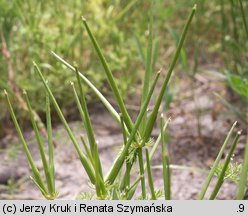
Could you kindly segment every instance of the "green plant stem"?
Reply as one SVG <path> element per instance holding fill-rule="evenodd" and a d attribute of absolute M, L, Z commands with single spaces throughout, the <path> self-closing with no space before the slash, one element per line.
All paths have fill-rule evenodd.
<path fill-rule="evenodd" d="M 139 168 L 140 170 L 139 173 L 140 171 L 141 181 L 142 197 L 145 201 L 147 197 L 146 196 L 146 186 L 145 182 L 144 169 L 144 164 L 142 151 L 142 147 L 138 147 L 137 151 L 139 163 Z"/>
<path fill-rule="evenodd" d="M 63 124 L 79 156 L 80 160 L 86 171 L 89 177 L 92 184 L 96 183 L 95 182 L 95 176 L 92 167 L 90 163 L 86 157 L 82 152 L 66 120 L 57 102 L 45 80 L 39 68 L 35 62 L 34 61 L 34 66 L 36 71 L 41 79 L 48 94 L 54 105 L 59 117 Z"/>
<path fill-rule="evenodd" d="M 55 176 L 54 159 L 54 150 L 52 130 L 51 116 L 50 105 L 49 95 L 47 93 L 46 96 L 46 119 L 47 125 L 48 143 L 48 154 L 49 160 L 48 158 L 49 167 L 50 177 L 51 175 L 52 187 L 51 194 L 55 194 L 56 193 L 55 188 Z"/>
<path fill-rule="evenodd" d="M 127 191 L 127 200 L 131 200 L 134 194 L 138 184 L 142 177 L 140 175 L 133 184 Z"/>
<path fill-rule="evenodd" d="M 213 191 L 210 197 L 210 200 L 214 200 L 216 197 L 224 181 L 224 179 L 225 173 L 227 169 L 230 162 L 231 158 L 232 157 L 237 144 L 240 136 L 241 135 L 241 131 L 239 131 L 236 135 L 229 151 L 229 154 L 228 154 L 224 163 L 224 165 L 221 172 L 217 182 Z"/>
<path fill-rule="evenodd" d="M 120 190 L 122 191 L 126 188 L 129 188 L 130 186 L 130 178 L 131 164 L 129 160 L 127 158 L 126 160 L 126 172 L 125 172 L 123 180 L 120 186 Z M 124 127 L 125 127 L 124 122 L 122 115 L 121 113 L 120 116 L 121 122 L 123 137 L 124 143 L 124 147 L 127 143 L 127 136 L 126 131 Z"/>
<path fill-rule="evenodd" d="M 171 188 L 170 171 L 170 164 L 169 155 L 168 142 L 166 145 L 165 140 L 165 131 L 164 127 L 165 123 L 164 122 L 164 117 L 162 113 L 161 115 L 161 131 L 162 155 L 163 174 L 164 188 L 164 195 L 166 200 L 170 200 L 171 198 Z"/>
<path fill-rule="evenodd" d="M 96 156 L 98 161 L 96 161 L 100 164 L 99 156 L 97 147 L 95 138 L 94 133 L 91 122 L 87 106 L 85 98 L 85 95 L 80 81 L 79 74 L 77 67 L 75 67 L 78 84 L 80 93 L 80 97 L 79 101 L 81 102 L 81 106 L 83 113 L 83 115 L 82 115 L 88 138 L 90 146 L 91 152 L 91 154 Z M 74 86 L 73 85 L 73 89 L 76 95 L 77 95 L 76 91 Z M 100 174 L 102 177 L 102 171 L 100 168 Z"/>
<path fill-rule="evenodd" d="M 151 161 L 156 151 L 158 146 L 160 143 L 162 134 L 160 133 L 155 143 L 152 148 L 151 153 L 150 151 L 149 157 L 150 161 Z M 137 184 L 138 185 L 137 183 L 136 186 L 134 186 L 129 194 L 129 199 L 131 199 L 135 192 L 137 188 Z M 164 131 L 167 127 L 171 119 L 169 118 L 164 125 L 163 129 Z M 142 178 L 140 177 L 139 177 L 134 181 L 138 183 L 140 179 Z M 147 168 L 147 163 L 145 163 L 144 168 L 145 171 Z"/>
<path fill-rule="evenodd" d="M 84 83 L 88 85 L 102 102 L 108 110 L 110 113 L 119 124 L 121 124 L 121 122 L 119 116 L 119 115 L 113 107 L 108 101 L 94 85 L 80 72 L 79 73 L 80 78 L 84 81 Z M 75 68 L 59 56 L 55 53 L 52 51 L 51 50 L 52 55 L 64 65 L 69 69 L 76 73 L 76 72 Z"/>
<path fill-rule="evenodd" d="M 42 139 L 37 125 L 33 114 L 33 110 L 32 108 L 27 94 L 26 91 L 23 91 L 23 93 L 28 110 L 31 121 L 35 134 L 38 146 L 38 147 L 42 161 L 43 166 L 45 174 L 48 187 L 48 191 L 51 192 L 53 191 L 53 184 L 50 171 L 50 166 L 49 168 L 45 153 L 42 142 Z"/>
<path fill-rule="evenodd" d="M 91 162 L 94 167 L 94 161 L 90 151 L 86 143 L 85 139 L 83 135 L 80 135 L 80 138 L 84 147 L 86 154 Z"/>
<path fill-rule="evenodd" d="M 103 66 L 109 83 L 117 101 L 119 107 L 123 116 L 124 121 L 129 131 L 130 132 L 131 132 L 133 128 L 133 124 L 131 119 L 127 111 L 120 93 L 115 81 L 112 73 L 106 61 L 105 57 L 104 57 L 100 48 L 94 36 L 91 31 L 85 18 L 82 17 L 83 22 L 87 32 L 98 55 Z"/>
<path fill-rule="evenodd" d="M 156 200 L 156 196 L 155 192 L 153 179 L 152 174 L 151 166 L 150 162 L 148 149 L 147 148 L 145 149 L 147 165 L 148 181 L 149 185 L 151 194 L 151 198 L 152 200 Z"/>
<path fill-rule="evenodd" d="M 23 136 L 23 134 L 19 125 L 16 117 L 12 106 L 7 92 L 5 89 L 4 92 L 6 99 L 9 111 L 18 134 L 22 144 L 22 146 L 26 155 L 30 166 L 34 175 L 34 177 L 33 179 L 36 184 L 40 189 L 43 195 L 47 194 L 47 191 L 44 183 L 39 172 L 39 171 L 36 166 L 29 150 L 27 146 L 27 144 Z"/>
<path fill-rule="evenodd" d="M 242 167 L 240 178 L 238 185 L 238 189 L 236 197 L 237 200 L 245 199 L 244 198 L 247 182 L 248 170 L 248 134 L 247 136 L 246 145 L 245 149 L 244 158 L 243 162 Z"/>
<path fill-rule="evenodd" d="M 228 133 L 222 146 L 219 152 L 211 169 L 207 178 L 204 183 L 200 192 L 197 198 L 201 200 L 204 199 L 205 194 L 213 177 L 217 167 L 226 148 L 228 144 L 234 129 L 237 123 L 236 121 L 232 126 Z"/>
<path fill-rule="evenodd" d="M 185 25 L 181 36 L 174 56 L 171 63 L 166 77 L 162 85 L 159 95 L 157 99 L 153 110 L 147 122 L 144 135 L 143 141 L 144 143 L 147 142 L 147 141 L 150 136 L 156 120 L 158 114 L 159 108 L 161 103 L 166 89 L 170 79 L 176 63 L 178 58 L 185 39 L 187 33 L 193 17 L 195 13 L 196 9 L 196 5 L 193 6 L 195 7 L 193 7 L 190 15 Z"/>
<path fill-rule="evenodd" d="M 148 97 L 147 97 L 145 102 L 142 107 L 136 121 L 133 129 L 130 135 L 127 143 L 124 147 L 120 154 L 116 159 L 113 165 L 110 170 L 105 179 L 106 179 L 105 181 L 112 185 L 116 178 L 116 177 L 122 166 L 126 156 L 127 156 L 129 148 L 131 144 L 132 143 L 140 125 L 141 121 L 148 106 L 150 100 L 153 93 L 159 77 L 160 75 L 160 71 L 159 71 L 156 76 L 156 77 L 153 82 L 151 89 L 149 91 Z"/>
<path fill-rule="evenodd" d="M 88 138 L 90 145 L 91 155 L 92 155 L 95 162 L 94 164 L 96 180 L 98 183 L 100 188 L 99 187 L 99 192 L 98 196 L 105 196 L 107 192 L 105 186 L 103 182 L 103 176 L 101 164 L 99 154 L 98 149 L 95 138 L 94 133 L 91 122 L 87 106 L 84 92 L 80 81 L 79 72 L 77 68 L 78 67 L 75 67 L 78 84 L 80 92 L 80 98 L 81 98 L 79 106 L 82 110 L 84 114 L 83 117 L 84 124 Z M 77 94 L 75 88 L 73 89 L 77 97 Z M 99 179 L 98 177 L 99 175 Z"/>
<path fill-rule="evenodd" d="M 143 83 L 142 95 L 141 100 L 141 104 L 143 104 L 144 103 L 148 93 L 148 91 L 147 91 L 150 87 L 150 79 L 152 71 L 152 64 L 153 40 L 153 16 L 152 11 L 153 13 L 153 8 L 151 5 L 150 14 L 149 31 L 149 35 L 146 61 L 145 73 Z M 147 110 L 142 120 L 141 126 L 141 134 L 143 134 L 145 128 L 147 115 Z"/>
<path fill-rule="evenodd" d="M 71 86 L 72 86 L 73 92 L 77 107 L 79 111 L 83 126 L 84 127 L 85 127 L 84 124 L 84 117 L 85 119 L 84 114 L 82 107 L 78 96 L 73 82 L 70 82 Z"/>

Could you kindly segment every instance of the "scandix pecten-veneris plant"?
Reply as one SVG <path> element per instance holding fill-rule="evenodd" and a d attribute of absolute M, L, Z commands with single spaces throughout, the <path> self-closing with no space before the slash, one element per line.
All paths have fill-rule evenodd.
<path fill-rule="evenodd" d="M 73 93 L 84 127 L 87 137 L 81 136 L 81 140 L 84 147 L 84 151 L 81 150 L 80 146 L 68 124 L 57 102 L 47 81 L 36 63 L 34 61 L 34 67 L 42 82 L 46 93 L 46 110 L 48 139 L 48 155 L 45 151 L 43 144 L 44 140 L 41 137 L 31 105 L 28 98 L 27 91 L 22 91 L 26 102 L 37 141 L 39 150 L 43 165 L 45 180 L 35 164 L 13 110 L 7 91 L 5 93 L 8 107 L 19 136 L 33 174 L 31 178 L 46 199 L 56 199 L 58 194 L 55 187 L 54 157 L 53 142 L 50 108 L 50 102 L 52 103 L 74 146 L 80 160 L 96 192 L 95 195 L 89 196 L 85 194 L 84 198 L 89 199 L 133 199 L 135 198 L 156 200 L 162 196 L 167 200 L 171 199 L 171 189 L 169 147 L 165 140 L 164 134 L 169 123 L 170 119 L 165 120 L 162 113 L 160 117 L 160 122 L 161 132 L 154 143 L 151 138 L 151 133 L 154 127 L 162 100 L 172 74 L 191 23 L 196 11 L 196 4 L 192 9 L 183 30 L 176 50 L 169 68 L 158 95 L 153 109 L 149 116 L 147 111 L 149 103 L 160 76 L 160 71 L 154 75 L 152 70 L 153 60 L 153 46 L 152 33 L 153 20 L 152 10 L 150 11 L 149 34 L 149 45 L 147 49 L 147 54 L 140 111 L 135 122 L 131 120 L 110 68 L 85 18 L 82 18 L 83 24 L 103 66 L 108 81 L 119 107 L 120 113 L 119 115 L 109 102 L 93 84 L 78 70 L 77 66 L 72 66 L 63 59 L 53 52 L 52 53 L 55 58 L 75 73 L 79 92 L 77 92 L 73 82 L 71 84 Z M 123 135 L 123 146 L 113 163 L 108 173 L 104 176 L 98 148 L 90 118 L 84 93 L 83 84 L 87 84 L 99 98 L 118 123 L 122 129 Z M 163 170 L 164 192 L 155 190 L 152 172 L 151 161 L 157 148 L 160 143 L 162 143 L 162 164 Z M 210 199 L 215 199 L 222 184 L 228 167 L 239 138 L 241 132 L 237 132 L 218 178 L 218 180 L 211 195 Z M 199 199 L 203 199 L 218 166 L 221 158 L 233 132 L 236 123 L 234 123 L 212 167 L 199 195 Z M 239 185 L 239 193 L 236 198 L 242 198 L 244 195 L 247 171 L 244 165 Z M 131 177 L 132 170 L 137 160 L 139 168 L 139 173 L 135 181 Z M 139 184 L 141 185 L 141 196 L 136 195 L 136 190 Z"/>

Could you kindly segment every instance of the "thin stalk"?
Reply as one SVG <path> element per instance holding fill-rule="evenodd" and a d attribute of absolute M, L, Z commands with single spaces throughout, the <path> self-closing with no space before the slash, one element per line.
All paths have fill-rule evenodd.
<path fill-rule="evenodd" d="M 124 121 L 129 131 L 130 132 L 131 132 L 133 128 L 133 124 L 131 119 L 127 111 L 124 103 L 120 93 L 113 76 L 112 72 L 109 67 L 104 56 L 103 55 L 101 50 L 94 36 L 91 31 L 85 18 L 82 17 L 83 22 L 87 32 L 98 55 L 103 66 L 109 83 L 112 90 L 114 94 L 121 112 L 123 115 Z"/>
<path fill-rule="evenodd" d="M 74 96 L 78 110 L 80 114 L 81 119 L 83 124 L 83 127 L 85 127 L 84 124 L 84 119 L 85 119 L 83 110 L 78 96 L 76 92 L 75 87 L 73 82 L 70 82 L 71 85 L 73 89 Z"/>
<path fill-rule="evenodd" d="M 54 159 L 54 150 L 52 130 L 51 116 L 50 105 L 50 101 L 49 96 L 46 92 L 46 116 L 48 140 L 48 155 L 49 159 L 48 160 L 50 176 L 51 176 L 52 186 L 51 194 L 55 194 L 56 193 L 55 188 L 55 176 Z"/>
<path fill-rule="evenodd" d="M 79 156 L 80 160 L 86 171 L 89 177 L 92 184 L 96 183 L 95 182 L 95 176 L 91 165 L 87 158 L 83 153 L 80 148 L 77 142 L 75 137 L 72 132 L 61 110 L 53 94 L 43 76 L 39 68 L 35 62 L 34 61 L 34 66 L 36 71 L 41 79 L 46 90 L 49 95 L 50 98 L 54 105 L 59 117 L 63 124 Z"/>
<path fill-rule="evenodd" d="M 238 185 L 238 189 L 236 197 L 237 200 L 245 199 L 244 198 L 247 182 L 248 170 L 248 135 L 247 137 L 246 145 L 245 149 L 244 158 L 243 162 L 242 167 L 240 178 Z"/>
<path fill-rule="evenodd" d="M 131 200 L 134 194 L 138 184 L 142 177 L 143 176 L 139 176 L 130 188 L 128 189 L 127 194 L 127 200 Z"/>
<path fill-rule="evenodd" d="M 147 148 L 145 149 L 147 165 L 148 181 L 149 185 L 151 194 L 151 198 L 152 200 L 156 200 L 156 195 L 154 187 L 154 184 L 152 174 L 151 166 L 150 162 L 148 149 Z"/>
<path fill-rule="evenodd" d="M 224 163 L 224 165 L 221 172 L 217 182 L 213 191 L 210 197 L 210 200 L 214 200 L 216 197 L 224 181 L 225 173 L 231 160 L 231 156 L 232 157 L 237 144 L 241 134 L 241 131 L 238 131 L 236 135 L 229 151 L 229 154 L 228 154 Z"/>
<path fill-rule="evenodd" d="M 94 166 L 94 161 L 89 148 L 88 149 L 88 145 L 86 143 L 85 139 L 83 135 L 80 135 L 80 138 L 84 147 L 86 154 L 88 157 L 93 166 Z"/>
<path fill-rule="evenodd" d="M 165 199 L 168 200 L 172 199 L 171 198 L 171 187 L 170 170 L 170 162 L 169 155 L 168 142 L 166 145 L 165 138 L 165 131 L 164 127 L 165 123 L 164 122 L 164 117 L 162 113 L 161 116 L 161 132 L 162 150 L 162 158 L 163 172 L 164 190 Z"/>
<path fill-rule="evenodd" d="M 156 151 L 158 146 L 160 143 L 162 134 L 160 133 L 155 143 L 152 148 L 151 153 L 150 151 L 149 157 L 150 161 L 151 161 Z M 133 186 L 132 193 L 129 193 L 129 199 L 131 199 L 135 192 L 137 188 L 138 183 L 141 178 L 142 177 L 138 177 L 135 182 L 137 182 L 136 186 L 134 188 Z M 164 125 L 163 130 L 165 130 L 166 129 L 168 125 L 171 120 L 170 118 L 169 118 Z M 144 168 L 145 171 L 147 168 L 147 163 L 145 163 Z"/>
<path fill-rule="evenodd" d="M 123 191 L 125 189 L 130 188 L 130 174 L 132 166 L 132 164 L 128 162 L 126 165 L 126 170 L 123 178 L 121 182 L 120 190 Z"/>
<path fill-rule="evenodd" d="M 153 157 L 162 138 L 162 136 L 161 131 L 158 137 L 155 142 L 155 144 L 154 144 L 150 153 L 149 159 L 152 160 Z M 171 120 L 171 118 L 168 118 L 163 127 L 163 131 L 165 131 L 167 128 Z M 145 170 L 146 168 L 146 163 L 145 165 Z"/>
<path fill-rule="evenodd" d="M 102 102 L 108 110 L 110 113 L 119 124 L 121 123 L 119 116 L 119 115 L 113 107 L 108 101 L 94 85 L 80 72 L 79 73 L 80 78 L 84 81 L 84 83 L 88 85 Z M 73 71 L 74 72 L 76 72 L 75 68 L 59 56 L 55 53 L 52 51 L 51 50 L 52 55 L 64 65 L 69 69 Z"/>
<path fill-rule="evenodd" d="M 16 117 L 12 106 L 7 92 L 5 89 L 4 92 L 6 99 L 9 111 L 16 129 L 19 137 L 21 141 L 21 143 L 27 158 L 30 166 L 34 175 L 34 178 L 32 178 L 37 185 L 40 189 L 43 195 L 47 194 L 47 190 L 39 172 L 39 171 L 36 166 L 29 150 L 27 146 L 27 144 L 23 136 L 23 134 L 19 125 Z"/>
<path fill-rule="evenodd" d="M 148 90 L 150 87 L 150 79 L 152 71 L 152 64 L 153 40 L 153 13 L 152 15 L 153 9 L 153 3 L 151 7 L 150 6 L 150 10 L 149 19 L 150 19 L 149 24 L 149 34 L 147 51 L 146 60 L 145 74 L 144 76 L 142 93 L 141 102 L 142 105 L 144 103 L 146 98 L 148 94 Z M 141 134 L 143 134 L 145 128 L 147 115 L 147 111 L 146 111 L 142 120 L 141 124 L 140 128 L 141 126 L 140 132 L 141 130 Z M 154 2 L 152 0 L 150 1 Z"/>
<path fill-rule="evenodd" d="M 74 84 L 71 81 L 71 87 L 72 85 L 74 95 L 78 109 L 80 113 L 80 115 L 82 119 L 82 121 L 85 121 L 85 115 L 78 97 Z M 86 153 L 90 160 L 90 157 L 93 158 L 94 152 L 92 152 L 92 150 L 90 150 L 90 154 L 87 152 L 88 148 L 87 151 L 85 147 L 88 145 L 85 146 L 84 144 L 85 140 L 83 143 L 83 144 L 86 151 Z M 85 127 L 88 135 L 88 130 L 89 130 L 87 126 L 86 125 L 85 123 Z M 92 149 L 96 148 L 95 147 L 91 145 L 91 149 L 94 148 Z M 91 141 L 90 144 L 92 141 L 91 139 Z M 93 162 L 92 165 L 94 164 Z M 93 145 L 95 145 L 94 143 Z"/>
<path fill-rule="evenodd" d="M 143 142 L 147 142 L 147 141 L 150 136 L 156 120 L 158 113 L 159 108 L 161 103 L 166 89 L 173 71 L 176 63 L 180 54 L 180 52 L 182 47 L 187 33 L 193 17 L 195 13 L 196 9 L 196 5 L 193 6 L 195 7 L 193 7 L 190 15 L 185 25 L 181 36 L 174 56 L 171 63 L 166 77 L 164 81 L 158 97 L 155 104 L 154 108 L 147 122 L 145 130 Z"/>
<path fill-rule="evenodd" d="M 146 200 L 147 196 L 146 198 L 146 186 L 145 182 L 144 169 L 144 164 L 142 151 L 142 147 L 138 147 L 137 151 L 139 163 L 140 174 L 141 178 L 141 182 L 142 196 L 143 200 Z"/>
<path fill-rule="evenodd" d="M 136 121 L 133 129 L 130 135 L 127 143 L 124 147 L 120 154 L 116 159 L 113 165 L 110 170 L 105 179 L 107 180 L 104 180 L 110 184 L 111 184 L 115 181 L 116 177 L 117 176 L 119 171 L 122 166 L 125 159 L 128 153 L 129 148 L 134 139 L 140 125 L 141 121 L 148 106 L 150 100 L 153 93 L 159 77 L 160 75 L 160 71 L 159 71 L 156 76 L 150 90 L 149 91 L 148 97 L 147 97 L 145 102 L 142 107 Z"/>
<path fill-rule="evenodd" d="M 205 194 L 213 177 L 218 165 L 225 150 L 228 144 L 234 129 L 237 123 L 236 121 L 232 126 L 228 133 L 220 150 L 210 171 L 208 176 L 204 183 L 200 192 L 197 198 L 201 200 L 204 199 Z"/>
<path fill-rule="evenodd" d="M 28 96 L 25 90 L 23 92 L 24 97 L 28 110 L 31 121 L 35 134 L 38 146 L 38 147 L 42 161 L 43 166 L 46 178 L 48 189 L 49 192 L 53 191 L 53 183 L 51 177 L 50 168 L 48 165 L 48 164 L 45 153 L 42 142 L 42 139 L 37 125 L 33 114 L 33 110 L 30 103 Z"/>
<path fill-rule="evenodd" d="M 101 164 L 99 154 L 98 149 L 95 138 L 94 133 L 91 122 L 87 106 L 85 96 L 80 80 L 79 73 L 77 67 L 75 67 L 76 73 L 80 94 L 80 99 L 78 100 L 82 103 L 79 103 L 79 107 L 81 107 L 81 111 L 83 111 L 83 118 L 84 124 L 88 138 L 90 146 L 91 154 L 92 155 L 95 162 L 94 164 L 96 180 L 99 184 L 99 191 L 103 193 L 102 195 L 106 195 L 106 189 L 104 184 L 103 183 L 103 176 Z M 75 96 L 77 99 L 77 93 L 74 86 L 72 84 Z M 97 177 L 99 176 L 100 178 Z"/>
<path fill-rule="evenodd" d="M 126 169 L 123 179 L 123 184 L 121 184 L 120 189 L 122 192 L 125 188 L 129 188 L 130 186 L 130 170 L 131 172 L 130 165 L 131 165 L 129 160 L 127 158 L 126 160 Z M 121 113 L 120 116 L 121 122 L 123 137 L 124 143 L 124 147 L 127 143 L 127 136 L 126 132 L 124 128 L 125 127 L 124 122 L 122 115 Z"/>
<path fill-rule="evenodd" d="M 91 153 L 93 155 L 95 155 L 95 153 L 99 160 L 98 150 L 97 149 L 94 133 L 91 122 L 87 106 L 85 98 L 85 95 L 80 81 L 79 74 L 77 67 L 75 67 L 77 80 L 79 88 L 80 95 L 80 99 L 78 100 L 82 103 L 79 103 L 79 107 L 81 107 L 81 112 L 84 114 L 82 115 L 86 131 L 89 141 Z M 77 96 L 77 93 L 73 84 L 72 82 L 73 91 L 76 96 Z M 99 161 L 98 162 L 99 164 Z M 101 174 L 102 176 L 102 173 Z"/>

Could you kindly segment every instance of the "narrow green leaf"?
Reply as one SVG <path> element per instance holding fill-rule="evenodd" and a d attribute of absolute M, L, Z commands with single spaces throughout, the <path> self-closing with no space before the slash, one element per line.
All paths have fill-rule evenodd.
<path fill-rule="evenodd" d="M 141 180 L 142 176 L 139 176 L 130 188 L 128 189 L 127 194 L 127 200 L 131 200 L 135 192 L 139 182 Z"/>
<path fill-rule="evenodd" d="M 110 113 L 119 124 L 121 124 L 121 122 L 119 116 L 119 115 L 113 107 L 108 101 L 94 85 L 80 72 L 79 73 L 80 78 L 84 81 L 85 85 L 86 84 L 94 91 L 97 96 L 102 102 L 108 110 Z M 55 53 L 52 51 L 51 50 L 52 55 L 69 69 L 73 71 L 74 72 L 76 72 L 75 68 L 59 56 Z"/>
<path fill-rule="evenodd" d="M 241 134 L 241 131 L 239 131 L 236 135 L 234 139 L 233 144 L 232 144 L 228 154 L 225 160 L 224 165 L 221 172 L 217 182 L 213 191 L 210 197 L 210 200 L 214 200 L 216 197 L 224 181 L 224 179 L 225 173 L 231 160 L 232 155 L 233 157 L 234 151 L 235 149 Z"/>
<path fill-rule="evenodd" d="M 92 164 L 93 168 L 94 166 L 94 161 L 90 151 L 87 144 L 86 143 L 86 142 L 83 135 L 80 135 L 80 138 L 84 147 L 86 154 L 90 160 Z"/>
<path fill-rule="evenodd" d="M 31 105 L 27 94 L 26 91 L 23 91 L 24 98 L 27 105 L 29 114 L 31 121 L 35 134 L 38 146 L 38 147 L 42 161 L 43 166 L 45 174 L 48 187 L 48 191 L 50 192 L 53 190 L 52 187 L 53 184 L 51 180 L 52 180 L 51 178 L 50 168 L 49 168 L 45 153 L 44 148 L 42 143 L 42 139 L 37 125 L 35 119 Z"/>
<path fill-rule="evenodd" d="M 5 89 L 4 92 L 8 107 L 11 117 L 16 128 L 17 132 L 22 144 L 22 146 L 26 155 L 30 166 L 34 175 L 34 178 L 37 183 L 41 189 L 41 191 L 43 194 L 47 193 L 47 191 L 44 183 L 39 172 L 39 171 L 36 166 L 29 150 L 27 146 L 27 144 L 24 138 L 23 134 L 19 125 L 16 117 L 12 106 L 7 92 Z"/>
<path fill-rule="evenodd" d="M 49 192 L 51 193 L 56 193 L 55 188 L 55 176 L 54 159 L 54 147 L 53 143 L 52 126 L 51 119 L 50 102 L 49 96 L 46 92 L 46 119 L 47 125 L 48 143 L 48 151 L 49 161 L 48 159 L 49 165 L 49 170 L 52 183 L 52 191 Z"/>
<path fill-rule="evenodd" d="M 161 116 L 161 131 L 162 155 L 163 174 L 164 188 L 164 193 L 166 201 L 171 199 L 171 187 L 170 170 L 170 163 L 169 154 L 168 143 L 166 143 L 165 138 L 165 131 L 164 127 L 165 123 L 164 122 L 164 117 L 162 113 Z"/>
<path fill-rule="evenodd" d="M 135 123 L 134 128 L 131 133 L 129 137 L 129 139 L 127 143 L 124 147 L 119 156 L 117 156 L 117 157 L 107 176 L 105 181 L 111 184 L 115 181 L 116 177 L 122 166 L 126 156 L 127 156 L 128 152 L 128 150 L 135 137 L 137 131 L 140 125 L 141 121 L 148 106 L 150 100 L 153 93 L 159 77 L 160 75 L 160 71 L 159 71 L 156 76 L 153 83 L 145 102 L 142 107 Z"/>
<path fill-rule="evenodd" d="M 80 94 L 80 99 L 82 99 L 78 101 L 82 102 L 77 106 L 81 107 L 81 109 L 83 112 L 83 118 L 84 124 L 88 138 L 90 146 L 91 154 L 92 155 L 95 162 L 94 164 L 96 180 L 96 189 L 98 190 L 97 186 L 98 184 L 100 188 L 99 190 L 100 194 L 97 196 L 106 195 L 106 192 L 105 185 L 100 183 L 101 182 L 103 182 L 103 176 L 101 164 L 99 154 L 98 149 L 95 138 L 94 133 L 91 122 L 87 106 L 85 96 L 80 80 L 79 73 L 77 67 L 75 67 L 76 73 Z M 78 98 L 77 95 L 76 91 L 73 85 L 73 90 L 76 98 Z"/>
<path fill-rule="evenodd" d="M 142 94 L 141 99 L 141 103 L 142 105 L 145 101 L 148 94 L 148 90 L 150 87 L 150 79 L 152 71 L 152 59 L 153 53 L 152 55 L 153 49 L 153 13 L 152 15 L 153 9 L 153 1 L 151 0 L 152 2 L 150 9 L 149 20 L 150 18 L 149 25 L 149 35 L 146 59 L 145 75 L 144 76 Z M 143 134 L 145 128 L 147 115 L 147 111 L 145 111 L 145 113 L 141 123 L 140 128 L 141 134 Z"/>
<path fill-rule="evenodd" d="M 145 177 L 144 166 L 143 155 L 142 151 L 142 147 L 140 146 L 137 150 L 138 157 L 139 163 L 139 170 L 140 168 L 139 173 L 141 174 L 139 174 L 141 177 L 141 183 L 142 195 L 142 199 L 145 200 L 147 199 L 146 190 Z"/>
<path fill-rule="evenodd" d="M 189 71 L 189 63 L 187 55 L 186 50 L 183 46 L 181 49 L 180 56 L 180 58 L 183 68 L 186 72 Z M 179 41 L 179 37 L 175 30 L 169 27 L 167 28 L 169 32 L 172 36 L 178 46 Z"/>
<path fill-rule="evenodd" d="M 147 165 L 148 181 L 149 185 L 151 194 L 151 198 L 152 200 L 156 200 L 156 195 L 154 187 L 153 179 L 152 174 L 151 166 L 150 162 L 148 149 L 147 148 L 145 149 Z"/>
<path fill-rule="evenodd" d="M 211 181 L 214 175 L 216 169 L 226 148 L 228 144 L 234 129 L 237 123 L 236 121 L 232 126 L 228 133 L 220 150 L 210 171 L 208 176 L 205 181 L 199 194 L 198 199 L 202 200 L 203 199 Z"/>
<path fill-rule="evenodd" d="M 131 119 L 127 111 L 120 93 L 115 81 L 112 73 L 106 61 L 105 57 L 104 57 L 100 48 L 94 36 L 91 31 L 85 18 L 82 18 L 83 22 L 88 34 L 97 53 L 103 66 L 109 83 L 112 90 L 114 94 L 121 112 L 123 115 L 124 120 L 129 132 L 131 132 L 133 128 L 133 124 Z"/>
<path fill-rule="evenodd" d="M 89 177 L 91 182 L 94 184 L 95 182 L 95 176 L 92 167 L 89 162 L 85 155 L 82 152 L 77 142 L 75 137 L 72 132 L 57 102 L 53 94 L 43 76 L 39 68 L 35 62 L 34 61 L 34 66 L 36 71 L 41 79 L 47 92 L 48 93 L 50 98 L 54 105 L 59 117 L 63 124 L 79 156 L 80 160 L 86 171 Z"/>
<path fill-rule="evenodd" d="M 158 97 L 155 103 L 154 109 L 153 110 L 147 122 L 144 134 L 145 135 L 144 138 L 143 142 L 146 143 L 149 138 L 151 134 L 153 128 L 157 117 L 159 108 L 161 103 L 166 89 L 173 71 L 178 58 L 185 39 L 187 33 L 193 17 L 195 13 L 196 9 L 196 4 L 192 9 L 191 13 L 185 25 L 180 39 L 174 56 L 171 63 L 166 77 L 163 83 Z"/>
<path fill-rule="evenodd" d="M 149 156 L 150 161 L 151 161 L 156 151 L 158 146 L 159 146 L 161 139 L 161 135 L 162 137 L 161 131 L 157 139 L 156 140 L 155 144 L 154 144 L 150 153 Z M 136 182 L 136 186 L 133 186 L 132 190 L 132 194 L 130 191 L 128 198 L 129 196 L 129 199 L 132 199 L 132 197 L 134 194 L 137 188 L 138 182 L 140 181 L 141 177 L 138 177 L 135 182 Z M 171 120 L 170 118 L 169 118 L 164 125 L 163 130 L 165 131 L 168 125 Z M 145 171 L 147 168 L 147 163 L 145 163 L 144 168 Z"/>
<path fill-rule="evenodd" d="M 71 85 L 73 89 L 73 92 L 77 107 L 79 111 L 83 126 L 84 127 L 85 127 L 84 125 L 84 121 L 85 117 L 84 116 L 84 112 L 81 105 L 79 98 L 76 92 L 75 87 L 73 82 L 70 82 Z"/>
<path fill-rule="evenodd" d="M 129 188 L 130 186 L 130 177 L 131 165 L 130 161 L 126 159 L 126 170 L 124 175 L 123 180 L 120 186 L 120 190 L 122 191 L 126 188 Z M 124 127 L 125 127 L 124 122 L 122 115 L 121 113 L 120 116 L 121 122 L 123 137 L 124 143 L 124 147 L 127 143 L 127 136 L 126 131 Z"/>

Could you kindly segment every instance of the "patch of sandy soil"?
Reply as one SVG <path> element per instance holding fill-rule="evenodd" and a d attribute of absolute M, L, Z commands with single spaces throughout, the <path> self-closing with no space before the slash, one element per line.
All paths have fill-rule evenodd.
<path fill-rule="evenodd" d="M 172 120 L 169 128 L 170 136 L 170 146 L 171 164 L 198 168 L 201 170 L 176 169 L 172 168 L 172 195 L 173 199 L 196 199 L 199 192 L 207 175 L 209 168 L 213 162 L 222 144 L 229 129 L 235 118 L 228 113 L 213 96 L 213 91 L 223 93 L 224 89 L 223 85 L 212 77 L 208 75 L 197 75 L 195 82 L 195 96 L 193 98 L 191 84 L 186 78 L 184 83 L 180 88 L 180 93 L 173 102 L 170 110 L 167 116 L 170 116 Z M 80 193 L 91 191 L 86 174 L 79 160 L 71 142 L 62 126 L 57 126 L 54 130 L 54 134 L 56 138 L 58 145 L 55 150 L 56 187 L 59 194 L 58 199 L 76 199 Z M 0 153 L 1 160 L 0 169 L 0 199 L 43 199 L 41 195 L 29 178 L 31 172 L 29 168 L 23 151 L 20 149 L 16 154 L 15 159 L 11 159 L 8 154 L 4 151 Z M 96 136 L 99 143 L 99 149 L 104 173 L 107 173 L 122 144 L 122 136 L 120 128 L 110 115 L 102 108 L 92 109 L 91 115 Z M 230 181 L 226 181 L 218 195 L 218 199 L 234 199 L 236 191 L 236 185 Z M 26 132 L 25 137 L 27 138 L 31 152 L 39 169 L 43 168 L 42 167 L 33 132 Z M 154 168 L 153 173 L 156 188 L 162 190 L 163 186 L 162 175 L 162 169 Z M 237 148 L 234 160 L 241 161 L 243 153 L 245 140 L 245 136 L 242 136 Z M 71 122 L 70 126 L 79 141 L 80 133 L 84 133 L 80 122 Z M 161 151 L 159 147 L 152 162 L 154 166 L 161 165 Z M 211 185 L 206 196 L 209 197 L 214 185 L 215 179 Z M 152 134 L 155 138 L 158 136 L 159 130 L 155 129 Z M 18 138 L 13 138 L 11 142 L 20 145 Z M 197 113 L 200 113 L 199 125 L 197 122 Z M 11 183 L 11 176 L 17 180 Z M 1 142 L 10 142 L 5 139 Z"/>

